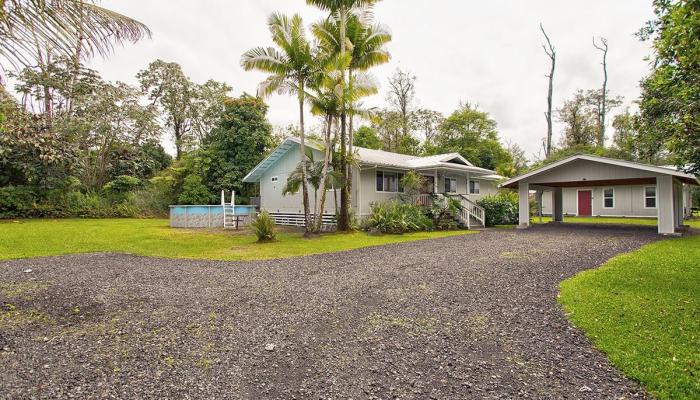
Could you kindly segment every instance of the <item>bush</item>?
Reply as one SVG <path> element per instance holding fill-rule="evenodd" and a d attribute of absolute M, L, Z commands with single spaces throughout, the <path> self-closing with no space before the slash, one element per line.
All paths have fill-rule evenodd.
<path fill-rule="evenodd" d="M 134 205 L 139 211 L 140 216 L 158 217 L 159 216 L 167 216 L 170 205 L 174 204 L 177 199 L 175 193 L 175 178 L 171 176 L 158 176 L 150 179 L 148 184 L 144 188 L 139 190 L 134 193 Z"/>
<path fill-rule="evenodd" d="M 476 201 L 478 205 L 485 209 L 486 225 L 488 226 L 501 225 L 507 225 L 518 224 L 519 216 L 519 202 L 517 193 L 509 191 L 502 191 L 495 195 L 486 196 Z"/>
<path fill-rule="evenodd" d="M 431 219 L 426 216 L 422 208 L 412 204 L 390 201 L 392 202 L 383 202 L 373 203 L 371 207 L 371 215 L 363 221 L 363 229 L 368 230 L 375 229 L 383 233 L 401 233 L 425 230 L 433 230 L 433 224 Z"/>
<path fill-rule="evenodd" d="M 107 193 L 113 195 L 118 195 L 126 193 L 131 191 L 141 185 L 141 181 L 139 178 L 127 175 L 121 175 L 116 178 L 103 186 L 103 190 Z"/>
<path fill-rule="evenodd" d="M 20 216 L 33 209 L 34 205 L 38 198 L 38 195 L 34 188 L 27 186 L 8 186 L 6 187 L 0 187 L 0 218 L 11 218 Z"/>
<path fill-rule="evenodd" d="M 427 213 L 432 220 L 433 226 L 438 230 L 453 230 L 458 228 L 458 224 L 454 217 L 454 215 L 460 211 L 461 205 L 458 200 L 451 198 L 447 198 L 447 202 L 443 199 L 435 197 L 433 200 L 432 205 L 428 208 Z"/>
<path fill-rule="evenodd" d="M 274 220 L 268 212 L 264 211 L 259 213 L 256 218 L 252 221 L 250 225 L 254 232 L 257 238 L 257 242 L 270 242 L 276 240 L 276 235 L 274 227 L 275 225 Z"/>
<path fill-rule="evenodd" d="M 185 205 L 209 204 L 211 200 L 211 195 L 207 187 L 203 183 L 202 178 L 198 175 L 188 175 L 184 180 L 183 189 L 178 199 L 178 203 Z"/>

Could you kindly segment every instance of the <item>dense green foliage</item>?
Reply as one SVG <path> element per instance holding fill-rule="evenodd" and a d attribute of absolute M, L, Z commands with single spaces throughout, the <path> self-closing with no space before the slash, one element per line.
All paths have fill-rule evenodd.
<path fill-rule="evenodd" d="M 190 155 L 194 164 L 193 173 L 201 174 L 203 181 L 210 193 L 218 194 L 222 190 L 229 192 L 233 190 L 243 199 L 255 194 L 253 185 L 243 183 L 242 179 L 261 161 L 274 144 L 272 133 L 272 128 L 266 118 L 267 106 L 261 99 L 244 95 L 237 99 L 229 99 L 225 101 L 225 108 L 218 122 L 210 132 L 204 136 L 200 150 Z"/>
<path fill-rule="evenodd" d="M 696 0 L 682 1 L 654 0 L 656 19 L 650 22 L 640 33 L 642 40 L 652 40 L 654 53 L 651 59 L 653 69 L 650 75 L 642 81 L 642 92 L 640 104 L 641 128 L 640 139 L 650 147 L 662 147 L 673 153 L 675 163 L 691 172 L 700 173 L 700 1 Z"/>
<path fill-rule="evenodd" d="M 366 126 L 362 126 L 354 133 L 353 142 L 355 146 L 372 149 L 382 149 L 382 143 L 375 129 Z"/>
<path fill-rule="evenodd" d="M 442 122 L 434 140 L 426 151 L 430 154 L 448 153 L 453 152 L 459 153 L 475 165 L 480 167 L 494 170 L 499 166 L 511 163 L 513 158 L 505 148 L 500 144 L 496 128 L 498 124 L 489 117 L 488 113 L 480 111 L 476 107 L 469 104 L 464 104 Z"/>
<path fill-rule="evenodd" d="M 396 234 L 410 232 L 432 230 L 433 226 L 432 220 L 426 214 L 422 207 L 399 201 L 391 201 L 387 202 L 378 202 L 371 205 L 371 214 L 363 220 L 362 225 L 363 229 L 368 230 L 375 230 L 379 232 Z"/>
<path fill-rule="evenodd" d="M 598 269 L 583 272 L 561 284 L 561 294 L 559 298 L 574 325 L 584 330 L 595 346 L 605 353 L 615 366 L 631 378 L 642 383 L 652 395 L 661 399 L 695 399 L 700 397 L 700 364 L 698 357 L 700 322 L 698 315 L 700 306 L 700 236 L 692 235 L 684 238 L 665 240 L 648 245 L 637 251 L 615 257 Z"/>
<path fill-rule="evenodd" d="M 275 224 L 274 220 L 267 211 L 263 211 L 256 216 L 250 225 L 256 237 L 258 242 L 270 242 L 276 240 Z"/>
<path fill-rule="evenodd" d="M 0 221 L 0 259 L 8 259 L 93 252 L 115 252 L 157 257 L 229 260 L 246 260 L 280 258 L 349 250 L 364 247 L 465 234 L 469 231 L 419 232 L 400 235 L 388 235 L 374 236 L 359 232 L 344 234 L 327 234 L 309 239 L 296 232 L 290 231 L 278 233 L 276 242 L 260 244 L 253 233 L 246 230 L 232 231 L 190 230 L 169 228 L 167 219 L 65 219 L 61 220 L 36 220 Z"/>
<path fill-rule="evenodd" d="M 517 193 L 509 191 L 500 191 L 498 194 L 485 196 L 477 200 L 477 204 L 485 209 L 485 217 L 487 226 L 518 224 L 519 218 L 519 199 Z"/>
<path fill-rule="evenodd" d="M 23 69 L 16 74 L 16 91 L 24 96 L 21 105 L 5 92 L 0 93 L 0 217 L 104 217 L 165 215 L 168 204 L 179 202 L 208 204 L 217 201 L 219 190 L 237 190 L 241 202 L 253 193 L 252 185 L 242 183 L 243 176 L 258 163 L 273 144 L 271 129 L 265 118 L 266 107 L 263 101 L 246 96 L 239 99 L 228 99 L 225 95 L 229 88 L 225 84 L 209 81 L 202 85 L 191 82 L 174 63 L 155 62 L 139 74 L 144 91 L 124 84 L 104 82 L 96 72 L 63 58 L 57 58 L 50 63 Z M 179 130 L 181 159 L 174 164 L 159 142 L 166 131 Z M 163 127 L 159 122 L 159 114 L 166 115 Z M 146 104 L 143 97 L 147 97 L 156 104 Z"/>

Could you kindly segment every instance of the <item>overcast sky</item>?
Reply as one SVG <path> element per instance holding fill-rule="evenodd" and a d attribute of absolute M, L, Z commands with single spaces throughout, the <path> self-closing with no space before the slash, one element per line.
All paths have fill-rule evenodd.
<path fill-rule="evenodd" d="M 476 103 L 497 121 L 501 138 L 513 141 L 525 149 L 530 158 L 538 152 L 546 132 L 545 118 L 548 60 L 541 47 L 544 40 L 537 25 L 542 21 L 557 50 L 557 69 L 555 75 L 555 108 L 578 89 L 598 88 L 602 83 L 601 54 L 591 45 L 592 35 L 607 37 L 610 47 L 608 58 L 609 88 L 612 94 L 625 96 L 625 106 L 631 106 L 639 94 L 639 81 L 648 71 L 648 63 L 644 59 L 650 52 L 648 44 L 639 42 L 634 34 L 652 15 L 651 0 L 522 1 L 410 0 L 383 0 L 375 9 L 376 19 L 389 27 L 394 38 L 388 47 L 392 56 L 391 62 L 372 71 L 381 85 L 380 94 L 365 102 L 372 106 L 384 106 L 388 78 L 398 67 L 416 74 L 418 106 L 450 114 L 462 100 Z M 234 89 L 234 96 L 246 92 L 253 94 L 264 74 L 244 71 L 240 66 L 240 56 L 250 48 L 271 43 L 265 20 L 271 12 L 300 13 L 308 25 L 324 15 L 301 0 L 168 0 L 104 0 L 101 5 L 142 21 L 152 29 L 153 38 L 117 50 L 108 60 L 93 60 L 92 66 L 100 71 L 106 79 L 136 84 L 135 73 L 157 58 L 181 64 L 186 74 L 199 83 L 212 79 L 228 82 Z M 273 125 L 284 126 L 297 121 L 296 103 L 292 98 L 274 96 L 269 99 L 269 118 Z M 555 124 L 555 140 L 559 139 L 559 127 Z"/>

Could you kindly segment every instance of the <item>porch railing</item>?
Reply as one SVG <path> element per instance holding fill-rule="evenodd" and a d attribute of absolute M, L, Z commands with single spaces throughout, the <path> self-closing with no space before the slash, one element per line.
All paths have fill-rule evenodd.
<path fill-rule="evenodd" d="M 463 209 L 468 211 L 469 215 L 481 223 L 482 226 L 485 226 L 485 210 L 474 202 L 470 200 L 467 196 L 460 194 L 451 196 L 454 198 L 458 198 Z"/>

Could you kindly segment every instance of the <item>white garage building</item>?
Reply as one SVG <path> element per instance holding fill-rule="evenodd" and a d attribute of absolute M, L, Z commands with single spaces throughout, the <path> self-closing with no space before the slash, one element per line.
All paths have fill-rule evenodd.
<path fill-rule="evenodd" d="M 562 221 L 564 215 L 597 216 L 658 217 L 658 233 L 673 234 L 682 224 L 683 219 L 690 214 L 692 204 L 689 187 L 699 185 L 696 177 L 671 168 L 650 165 L 590 155 L 575 155 L 501 183 L 501 187 L 518 189 L 520 197 L 520 227 L 529 226 L 529 214 L 528 199 L 531 190 L 542 194 L 541 201 L 543 214 L 552 214 L 554 221 Z"/>

